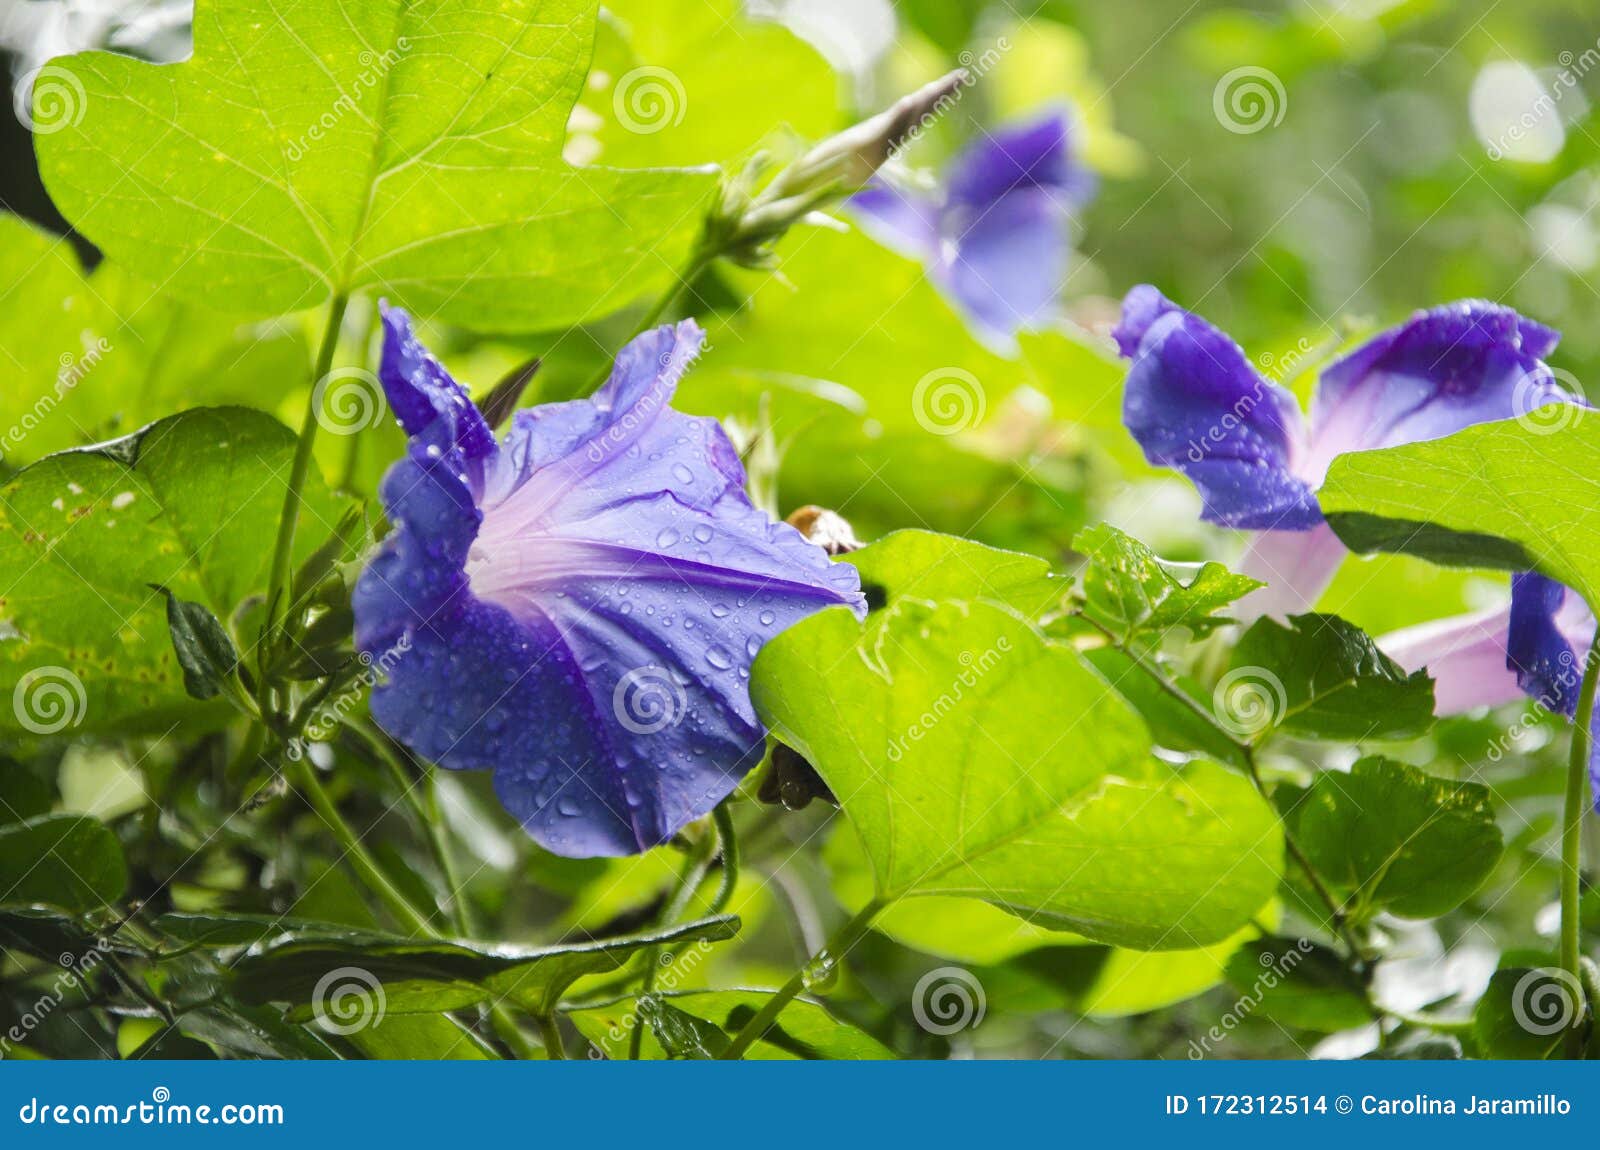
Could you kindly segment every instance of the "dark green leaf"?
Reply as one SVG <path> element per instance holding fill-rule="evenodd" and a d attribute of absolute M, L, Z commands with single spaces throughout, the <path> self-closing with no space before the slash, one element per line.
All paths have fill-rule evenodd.
<path fill-rule="evenodd" d="M 274 936 L 237 961 L 233 969 L 241 992 L 250 1001 L 284 1001 L 296 1006 L 295 1017 L 310 1018 L 318 1007 L 318 987 L 339 971 L 353 969 L 384 997 L 386 1011 L 397 1014 L 453 1009 L 486 999 L 508 997 L 538 1015 L 552 1012 L 567 989 L 581 976 L 617 970 L 638 952 L 658 947 L 702 945 L 733 937 L 738 928 L 738 919 L 724 915 L 649 933 L 589 942 L 533 948 L 421 940 L 345 928 L 307 927 Z M 236 932 L 223 928 L 220 936 L 238 938 L 255 923 L 240 923 Z"/>
<path fill-rule="evenodd" d="M 638 1012 L 669 1059 L 716 1060 L 727 1048 L 729 1037 L 714 1024 L 677 1008 L 664 998 L 649 996 L 638 999 Z"/>
<path fill-rule="evenodd" d="M 15 904 L 42 904 L 76 912 L 101 911 L 121 897 L 127 886 L 128 876 L 121 846 L 111 831 L 96 819 L 73 815 L 51 815 L 0 828 L 0 902 Z"/>
<path fill-rule="evenodd" d="M 1415 736 L 1427 730 L 1433 721 L 1433 683 L 1424 670 L 1408 675 L 1379 649 L 1363 631 L 1335 616 L 1311 614 L 1291 617 L 1288 626 L 1266 617 L 1255 623 L 1234 648 L 1229 670 L 1213 694 L 1218 721 L 1242 737 L 1252 738 L 1274 728 L 1313 738 L 1347 741 Z"/>
<path fill-rule="evenodd" d="M 810 1060 L 893 1059 L 894 1052 L 860 1030 L 833 1017 L 821 1004 L 798 997 L 783 1008 L 772 1028 L 752 1046 L 746 1057 L 756 1059 L 806 1059 Z M 674 1011 L 706 1022 L 726 1036 L 736 1033 L 767 1003 L 771 992 L 759 990 L 660 992 L 652 997 L 671 1006 Z M 640 1009 L 635 998 L 628 997 L 609 1004 L 575 1009 L 567 1015 L 583 1036 L 611 1059 L 627 1058 L 633 1026 L 637 1025 Z M 642 1042 L 642 1055 L 651 1060 L 669 1056 L 652 1030 Z M 714 1046 L 715 1037 L 697 1029 L 696 1033 Z"/>
<path fill-rule="evenodd" d="M 1567 1031 L 1579 1020 L 1585 1008 L 1582 988 L 1576 979 L 1556 966 L 1503 968 L 1495 973 L 1473 1013 L 1473 1034 L 1484 1057 L 1523 1060 L 1539 1060 L 1561 1057 Z"/>
<path fill-rule="evenodd" d="M 1351 974 L 1337 952 L 1308 940 L 1273 937 L 1255 939 L 1240 946 L 1226 966 L 1227 981 L 1241 994 L 1241 1001 L 1286 1025 L 1329 1033 L 1368 1024 L 1373 1018 L 1362 983 Z"/>
<path fill-rule="evenodd" d="M 1470 896 L 1495 868 L 1503 847 L 1488 787 L 1434 777 L 1417 768 L 1374 755 L 1358 761 L 1348 774 L 1330 770 L 1320 773 L 1308 790 L 1281 786 L 1275 794 L 1292 835 L 1326 883 L 1354 917 L 1364 918 L 1381 910 L 1409 918 L 1432 918 L 1452 910 Z"/>
<path fill-rule="evenodd" d="M 205 701 L 220 694 L 227 679 L 238 666 L 239 656 L 230 637 L 212 612 L 201 604 L 179 600 L 168 588 L 152 584 L 153 589 L 165 596 L 167 620 L 173 646 L 182 672 L 185 689 L 194 698 Z"/>

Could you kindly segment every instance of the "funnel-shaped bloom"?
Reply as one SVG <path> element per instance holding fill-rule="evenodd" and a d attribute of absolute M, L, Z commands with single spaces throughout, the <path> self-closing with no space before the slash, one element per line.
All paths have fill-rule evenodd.
<path fill-rule="evenodd" d="M 569 856 L 622 855 L 655 846 L 714 807 L 762 756 L 764 734 L 748 698 L 748 668 L 763 642 L 797 620 L 832 603 L 865 610 L 856 572 L 751 505 L 738 456 L 717 422 L 673 411 L 668 401 L 704 338 L 692 320 L 642 334 L 621 351 L 609 382 L 592 398 L 519 411 L 500 443 L 463 390 L 415 338 L 404 312 L 387 309 L 381 378 L 390 402 L 410 438 L 407 453 L 386 475 L 381 493 L 394 529 L 360 578 L 354 595 L 358 644 L 388 675 L 371 697 L 374 717 L 394 737 L 443 767 L 492 769 L 499 799 L 545 848 Z"/>
<path fill-rule="evenodd" d="M 849 201 L 865 228 L 880 241 L 927 265 L 931 277 L 986 331 L 1005 338 L 1045 317 L 1065 278 L 1070 252 L 1069 222 L 1073 212 L 1093 194 L 1094 178 L 1072 155 L 1067 115 L 1057 110 L 1031 122 L 1004 128 L 970 145 L 950 163 L 941 193 L 923 193 L 877 183 Z"/>
<path fill-rule="evenodd" d="M 1522 415 L 1546 404 L 1574 401 L 1541 360 L 1556 344 L 1558 334 L 1499 305 L 1468 300 L 1417 313 L 1405 323 L 1380 334 L 1323 370 L 1307 422 L 1291 392 L 1258 373 L 1236 342 L 1146 284 L 1129 292 L 1115 337 L 1123 354 L 1131 360 L 1124 401 L 1124 422 L 1152 463 L 1177 468 L 1194 482 L 1204 501 L 1203 518 L 1220 525 L 1257 531 L 1241 569 L 1270 584 L 1248 604 L 1259 614 L 1309 610 L 1331 579 L 1346 552 L 1324 522 L 1316 494 L 1334 458 L 1343 454 L 1443 437 L 1476 423 Z"/>
<path fill-rule="evenodd" d="M 1440 438 L 1480 422 L 1524 416 L 1545 404 L 1583 402 L 1561 387 L 1542 358 L 1554 348 L 1559 334 L 1505 307 L 1482 301 L 1462 301 L 1418 313 L 1331 364 L 1321 375 L 1307 422 L 1291 392 L 1257 372 L 1236 342 L 1146 284 L 1130 291 L 1114 338 L 1130 361 L 1123 420 L 1152 463 L 1177 468 L 1192 480 L 1203 498 L 1205 520 L 1256 532 L 1240 569 L 1270 584 L 1241 603 L 1249 615 L 1308 611 L 1324 591 L 1347 553 L 1325 522 L 1315 495 L 1334 459 L 1342 454 Z M 1536 574 L 1516 575 L 1508 607 L 1409 628 L 1379 641 L 1407 671 L 1426 666 L 1435 679 L 1439 714 L 1513 700 L 1521 691 L 1570 716 L 1593 619 L 1575 593 Z"/>

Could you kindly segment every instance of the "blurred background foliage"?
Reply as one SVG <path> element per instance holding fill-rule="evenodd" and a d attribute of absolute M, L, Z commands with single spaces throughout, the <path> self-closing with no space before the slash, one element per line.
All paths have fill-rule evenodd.
<path fill-rule="evenodd" d="M 1151 471 L 1119 425 L 1121 369 L 1108 353 L 1117 299 L 1135 283 L 1154 284 L 1234 336 L 1273 375 L 1312 363 L 1354 334 L 1450 299 L 1480 295 L 1513 306 L 1565 334 L 1552 363 L 1580 387 L 1600 370 L 1600 19 L 1592 0 L 611 0 L 588 85 L 572 118 L 569 161 L 620 165 L 719 163 L 734 169 L 761 149 L 781 158 L 959 64 L 978 75 L 951 113 L 939 119 L 898 159 L 911 175 L 934 172 L 967 140 L 1048 105 L 1070 108 L 1099 193 L 1074 223 L 1076 252 L 1057 324 L 1005 347 L 971 332 L 919 268 L 839 223 L 800 229 L 767 271 L 718 267 L 702 275 L 680 303 L 710 329 L 711 350 L 680 391 L 681 404 L 728 420 L 755 478 L 784 513 L 806 502 L 839 508 L 864 540 L 898 527 L 928 527 L 1041 554 L 1065 566 L 1071 538 L 1086 523 L 1108 518 L 1174 559 L 1230 558 L 1239 541 L 1200 525 L 1188 484 Z M 835 978 L 829 1003 L 868 1033 L 902 1051 L 941 1054 L 1187 1057 L 1206 1030 L 1236 1016 L 1209 1057 L 1363 1053 L 1375 1043 L 1369 1027 L 1326 1038 L 1266 1010 L 1238 1010 L 1240 991 L 1222 983 L 1231 945 L 1185 955 L 1134 955 L 1041 930 L 979 903 L 921 900 L 889 915 Z M 376 922 L 311 812 L 268 803 L 231 816 L 230 736 L 222 730 L 179 755 L 162 739 L 13 746 L 0 785 L 13 812 L 75 811 L 110 822 L 134 863 L 128 899 L 155 898 L 160 909 L 272 912 L 371 927 Z M 1443 723 L 1427 739 L 1384 750 L 1433 772 L 1493 786 L 1509 851 L 1479 894 L 1437 924 L 1388 922 L 1396 959 L 1384 965 L 1379 995 L 1407 1011 L 1472 1001 L 1508 947 L 1548 948 L 1554 931 L 1555 870 L 1548 856 L 1559 788 L 1560 727 L 1529 709 Z M 132 429 L 184 405 L 245 401 L 291 420 L 304 405 L 306 322 L 244 328 L 194 310 L 163 312 L 161 333 L 114 318 L 140 286 L 103 266 L 88 279 L 57 250 L 51 290 L 113 303 L 110 322 L 131 331 L 145 354 L 124 358 L 66 426 L 28 449 L 57 449 Z M 649 920 L 681 865 L 671 847 L 628 861 L 564 861 L 538 852 L 495 806 L 486 777 L 447 776 L 440 785 L 441 816 L 457 841 L 466 896 L 489 935 L 527 942 L 616 933 Z M 740 812 L 748 860 L 733 907 L 746 925 L 740 946 L 716 948 L 684 986 L 771 986 L 859 899 L 862 861 L 850 833 L 826 805 Z M 482 391 L 531 354 L 543 359 L 525 403 L 564 397 L 585 384 L 633 327 L 629 313 L 571 331 L 486 338 L 443 329 L 428 333 L 453 370 Z M 169 11 L 182 5 L 3 3 L 0 18 L 14 78 L 54 51 L 109 43 L 162 59 L 181 55 Z M 1485 604 L 1504 594 L 1504 577 L 1444 571 L 1399 558 L 1350 562 L 1323 604 L 1375 632 Z M 388 797 L 395 781 L 350 745 L 330 747 L 337 785 L 381 851 L 417 875 L 417 901 L 434 904 L 421 827 Z M 924 972 L 956 962 L 977 976 L 987 993 L 987 1018 L 977 1029 L 941 1037 L 915 1025 L 910 990 Z M 138 1050 L 151 1020 L 62 1011 L 32 1035 L 38 1053 Z M 64 227 L 38 185 L 27 128 L 0 115 L 0 205 L 46 230 Z M 930 373 L 960 369 L 981 383 L 982 415 L 957 436 L 928 433 L 911 402 L 912 387 Z M 682 88 L 682 116 L 649 133 L 630 132 L 618 113 L 617 78 L 640 66 L 666 69 Z M 1281 102 L 1259 130 L 1232 131 L 1215 107 L 1219 80 L 1236 68 L 1267 69 L 1282 84 Z M 324 436 L 321 462 L 329 478 L 368 494 L 399 447 L 398 431 L 365 435 L 359 449 Z M 285 1052 L 285 1038 L 260 1018 L 198 1014 L 190 1033 L 223 1053 Z M 41 291 L 35 235 L 8 224 L 0 294 Z M 26 410 L 55 370 L 19 360 L 1 365 L 8 412 Z M 1269 768 L 1289 778 L 1348 762 L 1288 743 Z M 12 959 L 0 1015 L 15 1017 L 37 996 L 26 967 Z M 118 10 L 165 9 L 140 38 L 113 18 Z M 398 1054 L 428 1039 L 420 1023 L 388 1024 Z M 30 331 L 5 329 L 7 348 L 27 348 Z"/>

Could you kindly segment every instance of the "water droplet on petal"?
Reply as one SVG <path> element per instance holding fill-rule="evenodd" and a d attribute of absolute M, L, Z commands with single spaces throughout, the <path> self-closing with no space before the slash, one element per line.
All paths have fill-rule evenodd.
<path fill-rule="evenodd" d="M 671 527 L 661 529 L 656 538 L 656 544 L 659 548 L 668 549 L 675 545 L 680 539 L 680 533 Z"/>
<path fill-rule="evenodd" d="M 707 662 L 714 668 L 721 670 L 730 669 L 734 664 L 733 656 L 723 647 L 718 645 L 708 649 L 706 653 Z"/>
<path fill-rule="evenodd" d="M 702 524 L 695 527 L 692 533 L 695 539 L 702 544 L 709 543 L 713 537 L 715 531 L 708 525 Z"/>
<path fill-rule="evenodd" d="M 764 626 L 771 626 L 775 620 L 775 614 L 769 610 L 765 610 L 760 613 L 759 618 L 760 623 Z"/>

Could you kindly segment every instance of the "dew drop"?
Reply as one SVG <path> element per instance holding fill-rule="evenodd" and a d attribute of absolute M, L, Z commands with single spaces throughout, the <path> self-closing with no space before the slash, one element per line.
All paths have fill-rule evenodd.
<path fill-rule="evenodd" d="M 706 660 L 714 668 L 721 670 L 728 670 L 735 664 L 732 655 L 723 647 L 718 644 L 708 649 L 706 653 Z"/>
<path fill-rule="evenodd" d="M 675 545 L 680 540 L 680 532 L 670 527 L 661 529 L 656 538 L 656 544 L 659 548 L 668 549 Z"/>

